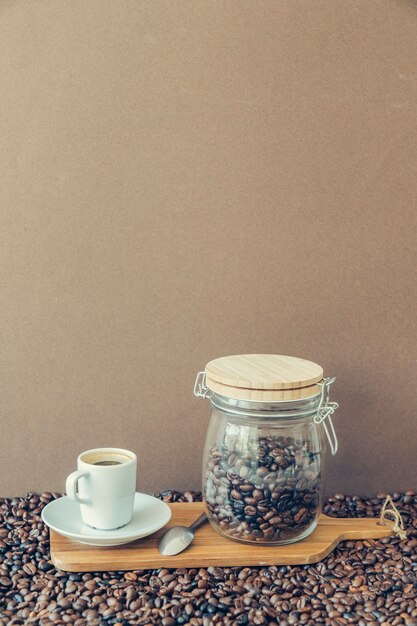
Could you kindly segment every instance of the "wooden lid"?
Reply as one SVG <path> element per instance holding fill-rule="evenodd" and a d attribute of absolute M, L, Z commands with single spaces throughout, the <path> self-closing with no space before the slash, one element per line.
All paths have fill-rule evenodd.
<path fill-rule="evenodd" d="M 320 387 L 316 384 L 323 379 L 323 368 L 317 364 L 307 360 L 295 357 L 280 355 L 254 354 L 223 357 L 210 361 L 206 366 L 206 381 L 207 387 L 216 393 L 234 398 L 257 401 L 266 401 L 299 399 L 316 395 L 320 392 Z"/>

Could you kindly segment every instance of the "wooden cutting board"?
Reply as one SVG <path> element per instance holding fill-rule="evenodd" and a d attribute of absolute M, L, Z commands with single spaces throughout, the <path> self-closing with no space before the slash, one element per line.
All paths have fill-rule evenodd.
<path fill-rule="evenodd" d="M 92 547 L 66 538 L 51 530 L 50 535 L 51 560 L 57 568 L 66 571 L 78 572 L 93 571 L 108 571 L 163 568 L 187 568 L 217 566 L 258 566 L 304 564 L 314 563 L 324 558 L 343 540 L 352 539 L 382 538 L 392 535 L 392 525 L 380 526 L 377 518 L 332 518 L 321 514 L 318 526 L 310 536 L 299 542 L 282 546 L 267 546 L 249 545 L 228 540 L 216 533 L 207 522 L 198 529 L 193 543 L 188 549 L 176 556 L 168 557 L 160 555 L 157 548 L 159 538 L 167 528 L 176 525 L 190 525 L 205 508 L 202 502 L 170 504 L 172 518 L 167 526 L 150 536 L 122 546 L 112 547 Z"/>

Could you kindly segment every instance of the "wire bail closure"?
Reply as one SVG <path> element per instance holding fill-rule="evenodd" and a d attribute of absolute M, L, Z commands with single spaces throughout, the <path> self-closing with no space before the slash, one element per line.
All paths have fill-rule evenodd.
<path fill-rule="evenodd" d="M 195 381 L 194 390 L 194 395 L 197 397 L 201 397 L 205 399 L 207 398 L 210 391 L 206 384 L 206 371 L 202 371 L 198 373 Z"/>
<path fill-rule="evenodd" d="M 329 402 L 329 386 L 337 379 L 333 378 L 324 378 L 322 382 L 317 383 L 321 388 L 321 393 L 318 408 L 314 420 L 317 425 L 322 424 L 330 446 L 331 453 L 333 456 L 337 453 L 338 447 L 338 441 L 331 416 L 339 406 L 337 402 Z M 206 384 L 206 372 L 202 371 L 197 374 L 194 386 L 194 395 L 205 399 L 211 395 L 211 391 Z"/>
<path fill-rule="evenodd" d="M 316 415 L 313 420 L 317 424 L 322 424 L 324 429 L 330 446 L 331 452 L 333 456 L 337 453 L 338 447 L 338 441 L 331 416 L 340 405 L 336 402 L 329 402 L 329 386 L 337 379 L 334 377 L 332 378 L 324 378 L 323 381 L 317 384 L 321 386 L 321 395 Z M 327 419 L 328 425 L 326 422 Z"/>

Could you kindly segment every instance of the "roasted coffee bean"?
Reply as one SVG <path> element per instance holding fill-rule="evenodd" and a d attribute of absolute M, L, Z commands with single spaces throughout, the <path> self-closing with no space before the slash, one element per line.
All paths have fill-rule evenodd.
<path fill-rule="evenodd" d="M 41 508 L 59 494 L 29 494 L 27 498 L 0 498 L 0 535 L 7 548 L 0 555 L 0 626 L 48 625 L 99 626 L 158 625 L 227 626 L 256 624 L 274 626 L 347 626 L 354 623 L 360 626 L 417 626 L 417 495 L 411 491 L 402 496 L 396 494 L 396 503 L 403 517 L 408 533 L 404 541 L 395 536 L 378 540 L 344 541 L 327 557 L 315 565 L 300 566 L 183 568 L 128 572 L 71 573 L 55 570 L 49 559 L 49 535 L 40 518 Z M 244 506 L 260 507 L 253 490 L 267 491 L 276 502 L 282 494 L 286 510 L 279 515 L 272 509 L 263 515 L 249 516 L 242 509 L 243 519 L 237 523 L 256 540 L 264 540 L 264 532 L 281 533 L 292 529 L 296 515 L 302 516 L 307 506 L 295 498 L 299 487 L 290 484 L 290 473 L 285 477 L 282 490 L 278 487 L 272 491 L 258 486 L 259 476 L 252 466 L 242 482 L 254 486 L 241 497 L 253 497 L 258 504 L 248 505 L 239 501 Z M 347 517 L 378 517 L 385 495 L 368 499 L 338 494 L 325 503 L 324 513 Z M 180 503 L 200 498 L 191 493 L 164 492 L 163 499 Z M 226 520 L 234 516 L 234 508 L 226 504 L 222 509 Z M 29 514 L 23 524 L 19 515 L 23 510 Z M 257 530 L 251 530 L 252 521 L 263 525 Z M 263 445 L 265 456 L 273 456 Z"/>
<path fill-rule="evenodd" d="M 204 495 L 211 520 L 221 533 L 231 538 L 247 542 L 268 543 L 287 543 L 306 536 L 313 528 L 320 511 L 320 454 L 310 449 L 310 443 L 306 441 L 296 441 L 289 437 L 271 436 L 248 442 L 248 449 L 243 452 L 238 444 L 234 450 L 229 443 L 212 446 L 205 476 L 205 490 Z M 226 507 L 230 507 L 227 516 L 223 513 Z"/>
<path fill-rule="evenodd" d="M 244 511 L 247 516 L 255 516 L 257 512 L 257 510 L 254 506 L 248 505 L 244 508 Z"/>

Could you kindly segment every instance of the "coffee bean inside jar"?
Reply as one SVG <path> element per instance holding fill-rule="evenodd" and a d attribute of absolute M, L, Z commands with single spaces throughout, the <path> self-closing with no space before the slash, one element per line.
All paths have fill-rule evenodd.
<path fill-rule="evenodd" d="M 290 437 L 275 436 L 261 437 L 252 440 L 243 454 L 239 448 L 239 440 L 236 440 L 237 446 L 223 444 L 211 446 L 206 469 L 204 495 L 210 519 L 221 533 L 233 539 L 247 542 L 270 543 L 288 543 L 306 533 L 315 526 L 320 509 L 320 452 L 311 450 L 311 444 L 307 441 L 297 441 Z"/>
<path fill-rule="evenodd" d="M 284 544 L 298 541 L 308 536 L 315 529 L 321 510 L 321 500 L 326 433 L 333 455 L 337 449 L 337 440 L 331 417 L 337 405 L 329 401 L 329 387 L 334 379 L 323 378 L 323 370 L 319 365 L 302 359 L 277 355 L 240 355 L 217 359 L 207 364 L 205 371 L 198 375 L 195 386 L 195 395 L 209 399 L 212 406 L 212 414 L 206 440 L 203 467 L 203 495 L 209 520 L 215 530 L 228 538 L 246 543 L 269 544 Z"/>

